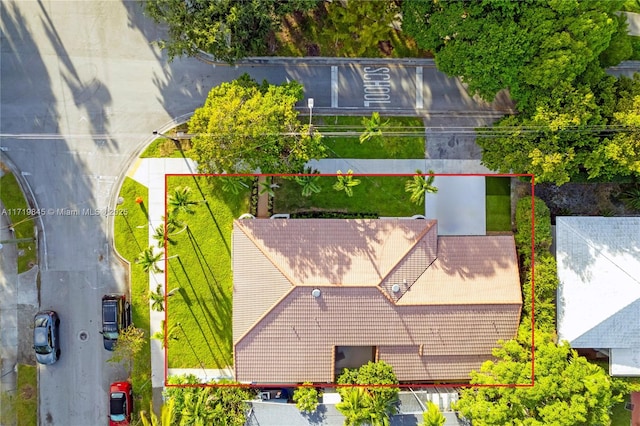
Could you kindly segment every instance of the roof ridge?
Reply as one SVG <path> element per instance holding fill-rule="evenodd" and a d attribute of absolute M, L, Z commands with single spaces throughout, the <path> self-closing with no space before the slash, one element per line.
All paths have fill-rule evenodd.
<path fill-rule="evenodd" d="M 431 219 L 429 223 L 415 241 L 405 252 L 399 259 L 388 271 L 375 286 L 379 288 L 385 293 L 387 292 L 381 288 L 382 283 L 401 266 L 411 252 L 415 250 L 417 246 L 425 237 L 432 229 L 437 224 L 437 220 Z M 438 237 L 436 234 L 436 249 L 434 262 L 437 258 L 437 241 Z M 419 276 L 423 274 L 433 262 L 432 261 Z M 409 286 L 402 295 L 404 295 L 411 286 Z M 398 301 L 394 301 L 394 305 L 395 303 Z"/>
<path fill-rule="evenodd" d="M 567 221 L 563 220 L 561 221 L 564 222 L 564 226 L 570 231 L 581 238 L 585 243 L 589 247 L 597 251 L 597 253 L 618 269 L 624 274 L 628 276 L 635 283 L 640 285 L 640 280 L 636 278 L 611 258 L 605 254 L 605 253 L 602 249 L 595 246 L 591 242 L 584 234 L 580 232 L 568 223 L 572 220 Z"/>

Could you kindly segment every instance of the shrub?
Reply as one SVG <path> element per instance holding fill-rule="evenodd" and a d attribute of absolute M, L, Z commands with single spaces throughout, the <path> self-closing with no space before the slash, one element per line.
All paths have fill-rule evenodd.
<path fill-rule="evenodd" d="M 517 201 L 516 214 L 516 228 L 515 241 L 524 265 L 528 267 L 531 263 L 531 232 L 532 228 L 531 219 L 531 201 L 530 197 L 524 197 Z M 543 250 L 548 250 L 552 243 L 550 210 L 542 200 L 536 197 L 534 200 L 535 218 L 534 216 L 535 248 L 536 254 Z"/>
<path fill-rule="evenodd" d="M 298 387 L 293 394 L 293 399 L 295 403 L 296 401 L 296 406 L 300 411 L 310 413 L 314 412 L 319 404 L 318 399 L 320 395 L 317 389 L 311 386 L 311 382 L 305 382 L 302 387 Z"/>

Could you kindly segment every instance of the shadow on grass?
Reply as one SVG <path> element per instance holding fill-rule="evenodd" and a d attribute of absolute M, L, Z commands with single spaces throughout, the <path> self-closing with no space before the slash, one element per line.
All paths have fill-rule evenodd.
<path fill-rule="evenodd" d="M 193 304 L 191 300 L 183 286 L 181 286 L 179 292 L 183 298 L 192 316 L 195 320 L 209 350 L 211 356 L 217 367 L 218 368 L 223 368 L 227 366 L 226 362 L 221 363 L 219 359 L 214 352 L 210 342 L 211 338 L 213 338 L 217 348 L 221 353 L 224 353 L 217 339 L 215 339 L 216 334 L 209 320 L 206 321 L 207 327 L 210 333 L 208 337 L 202 326 L 198 320 L 192 307 Z M 186 278 L 189 286 L 195 297 L 197 303 L 205 316 L 210 313 L 204 306 L 201 299 L 199 298 L 191 280 L 181 259 L 178 257 L 177 259 Z"/>
<path fill-rule="evenodd" d="M 196 255 L 199 264 L 208 286 L 211 295 L 217 306 L 220 306 L 223 310 L 223 314 L 225 318 L 230 318 L 231 314 L 231 299 L 224 292 L 211 267 L 207 261 L 205 256 L 194 234 L 187 227 L 187 232 L 191 243 Z M 215 287 L 211 283 L 208 277 L 211 277 L 215 283 Z"/>

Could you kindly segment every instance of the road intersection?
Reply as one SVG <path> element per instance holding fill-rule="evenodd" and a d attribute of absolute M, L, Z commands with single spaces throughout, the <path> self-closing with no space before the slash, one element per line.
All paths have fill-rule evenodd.
<path fill-rule="evenodd" d="M 0 149 L 16 164 L 17 172 L 28 183 L 39 206 L 47 213 L 42 216 L 40 279 L 41 309 L 55 309 L 61 314 L 64 352 L 58 364 L 40 368 L 40 425 L 80 426 L 106 424 L 108 386 L 112 381 L 126 379 L 123 368 L 106 362 L 110 355 L 102 347 L 100 334 L 100 297 L 106 293 L 127 291 L 126 272 L 112 249 L 112 217 L 101 215 L 67 215 L 63 212 L 114 208 L 119 186 L 138 153 L 152 140 L 151 131 L 166 128 L 202 104 L 210 88 L 247 72 L 256 79 L 276 83 L 296 79 L 304 85 L 307 97 L 315 98 L 314 114 L 335 112 L 361 114 L 377 110 L 424 116 L 428 127 L 451 124 L 448 119 L 463 117 L 466 123 L 481 124 L 492 121 L 509 109 L 503 99 L 492 105 L 470 98 L 461 83 L 436 71 L 432 61 L 315 59 L 258 59 L 234 66 L 207 63 L 193 58 L 171 61 L 151 42 L 159 38 L 160 30 L 142 15 L 139 2 L 101 0 L 83 1 L 39 1 L 3 1 L 0 5 L 2 15 L 0 56 Z M 306 98 L 299 107 L 305 112 Z"/>

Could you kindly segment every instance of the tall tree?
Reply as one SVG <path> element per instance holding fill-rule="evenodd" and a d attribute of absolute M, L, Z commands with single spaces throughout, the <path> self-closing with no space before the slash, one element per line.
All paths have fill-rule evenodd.
<path fill-rule="evenodd" d="M 183 213 L 191 215 L 195 213 L 194 207 L 200 203 L 192 199 L 191 189 L 188 185 L 184 187 L 178 187 L 174 189 L 172 193 L 170 193 L 167 199 L 167 207 L 170 208 L 170 216 L 175 216 L 179 213 Z"/>
<path fill-rule="evenodd" d="M 145 0 L 144 5 L 145 13 L 158 23 L 162 23 L 168 25 L 168 37 L 160 42 L 161 47 L 166 48 L 170 59 L 183 55 L 192 56 L 202 51 L 212 54 L 218 60 L 232 62 L 245 57 L 267 54 L 268 38 L 271 33 L 279 28 L 281 18 L 288 13 L 307 10 L 315 6 L 317 0 L 284 0 L 272 1 L 246 0 L 242 1 L 232 0 Z"/>
<path fill-rule="evenodd" d="M 151 302 L 151 309 L 155 311 L 160 312 L 164 311 L 164 294 L 162 290 L 162 285 L 158 283 L 156 290 L 148 292 L 148 296 Z"/>
<path fill-rule="evenodd" d="M 426 193 L 438 193 L 438 188 L 432 185 L 435 179 L 433 170 L 429 170 L 428 176 L 423 175 L 422 171 L 418 169 L 412 179 L 407 181 L 405 184 L 405 192 L 411 192 L 410 201 L 418 205 L 422 205 L 424 202 Z"/>
<path fill-rule="evenodd" d="M 142 251 L 138 256 L 135 261 L 136 263 L 141 265 L 145 273 L 151 272 L 154 273 L 162 273 L 163 269 L 156 264 L 162 259 L 163 255 L 162 251 L 155 253 L 153 245 Z"/>
<path fill-rule="evenodd" d="M 308 125 L 302 125 L 298 119 L 298 112 L 295 108 L 296 102 L 303 99 L 303 87 L 298 83 L 293 81 L 278 86 L 265 83 L 259 85 L 245 74 L 237 80 L 215 87 L 211 90 L 203 107 L 197 109 L 189 122 L 189 132 L 195 134 L 192 140 L 194 153 L 199 165 L 200 171 L 210 173 L 226 172 L 231 173 L 253 173 L 259 169 L 262 173 L 299 173 L 309 160 L 323 158 L 325 150 L 319 131 L 310 132 Z"/>
<path fill-rule="evenodd" d="M 460 400 L 453 407 L 475 425 L 514 424 L 524 424 L 534 426 L 552 425 L 567 426 L 610 424 L 609 411 L 612 405 L 622 400 L 621 393 L 623 389 L 600 367 L 579 356 L 566 342 L 555 344 L 548 333 L 536 332 L 534 387 L 510 387 L 480 386 L 462 390 Z M 497 361 L 486 361 L 478 372 L 471 373 L 471 384 L 478 385 L 513 384 L 531 384 L 532 362 L 530 345 L 512 339 L 493 351 Z"/>
<path fill-rule="evenodd" d="M 614 13 L 620 9 L 623 0 L 561 1 L 554 0 L 532 1 L 484 1 L 466 0 L 445 2 L 432 0 L 403 2 L 403 30 L 416 39 L 418 46 L 433 51 L 439 69 L 452 76 L 461 76 L 463 81 L 469 85 L 470 92 L 477 93 L 485 99 L 492 100 L 500 89 L 509 89 L 520 110 L 527 110 L 532 96 L 563 84 L 571 84 L 589 68 L 590 64 L 600 65 L 600 56 L 608 47 L 613 37 L 621 31 L 619 20 Z"/>

